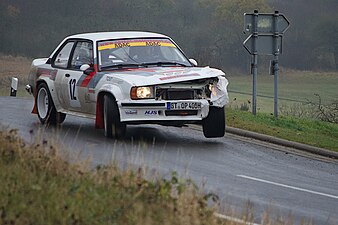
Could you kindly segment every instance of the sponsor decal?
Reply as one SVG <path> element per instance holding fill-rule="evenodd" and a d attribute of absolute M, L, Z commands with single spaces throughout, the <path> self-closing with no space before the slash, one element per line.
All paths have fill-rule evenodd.
<path fill-rule="evenodd" d="M 200 76 L 199 74 L 195 73 L 191 74 L 186 74 L 176 75 L 170 76 L 159 78 L 161 80 L 168 80 L 178 78 L 187 77 L 196 76 Z"/>
<path fill-rule="evenodd" d="M 168 40 L 162 39 L 139 39 L 135 40 L 130 40 L 116 41 L 112 41 L 101 43 L 99 45 L 98 50 L 100 51 L 108 49 L 120 48 L 127 47 L 139 47 L 154 46 L 158 46 L 171 47 L 176 48 L 176 47 L 173 43 Z"/>
<path fill-rule="evenodd" d="M 135 71 L 138 72 L 146 72 L 141 74 L 142 75 L 152 75 L 148 73 L 153 73 L 157 71 L 155 69 L 147 68 L 124 68 L 126 69 L 122 69 L 120 70 L 135 72 Z"/>
<path fill-rule="evenodd" d="M 129 47 L 130 47 L 130 43 L 122 42 L 120 43 L 115 43 L 115 48 Z"/>
<path fill-rule="evenodd" d="M 154 110 L 147 110 L 147 112 L 146 110 L 144 114 L 147 115 L 151 115 L 149 116 L 154 115 L 158 115 L 158 111 Z"/>
<path fill-rule="evenodd" d="M 130 115 L 136 115 L 137 114 L 137 110 L 125 110 L 125 114 Z"/>
<path fill-rule="evenodd" d="M 158 41 L 147 41 L 146 44 L 146 46 L 162 46 L 163 43 L 162 43 Z"/>
<path fill-rule="evenodd" d="M 183 74 L 188 70 L 184 69 L 177 69 L 175 70 L 166 70 L 166 71 L 161 73 L 161 75 L 169 76 L 170 75 L 178 75 Z"/>

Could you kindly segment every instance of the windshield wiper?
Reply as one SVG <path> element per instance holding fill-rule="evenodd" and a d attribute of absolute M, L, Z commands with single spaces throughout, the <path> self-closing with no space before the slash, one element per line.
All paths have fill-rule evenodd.
<path fill-rule="evenodd" d="M 160 62 L 155 62 L 143 63 L 140 65 L 144 66 L 148 66 L 155 65 L 159 66 L 166 65 L 174 65 L 186 67 L 189 66 L 183 63 L 178 62 L 158 61 Z"/>
<path fill-rule="evenodd" d="M 136 67 L 136 68 L 144 66 L 142 64 L 134 63 L 128 63 L 124 64 L 122 63 L 120 64 L 115 64 L 107 66 L 102 66 L 101 69 L 113 69 L 117 68 L 115 69 L 126 68 L 132 68 Z"/>

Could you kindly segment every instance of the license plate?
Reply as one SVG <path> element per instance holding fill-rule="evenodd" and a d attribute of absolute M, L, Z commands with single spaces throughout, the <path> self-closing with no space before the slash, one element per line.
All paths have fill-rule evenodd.
<path fill-rule="evenodd" d="M 171 102 L 167 103 L 167 109 L 170 110 L 197 110 L 201 109 L 201 102 L 172 102 L 170 103 Z"/>

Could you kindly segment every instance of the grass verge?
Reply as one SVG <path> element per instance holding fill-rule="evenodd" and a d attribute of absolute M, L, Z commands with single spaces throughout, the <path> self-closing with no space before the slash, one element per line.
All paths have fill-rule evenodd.
<path fill-rule="evenodd" d="M 115 165 L 100 166 L 90 170 L 87 163 L 69 163 L 70 159 L 60 154 L 58 150 L 45 140 L 38 144 L 27 145 L 18 138 L 15 129 L 8 132 L 0 130 L 0 224 L 33 224 L 37 225 L 62 224 L 99 224 L 150 225 L 154 224 L 169 225 L 221 225 L 254 224 L 253 205 L 249 203 L 243 207 L 243 212 L 236 213 L 229 207 L 225 214 L 225 219 L 215 215 L 220 203 L 217 196 L 213 194 L 203 194 L 191 180 L 180 180 L 174 172 L 170 179 L 163 179 L 158 174 L 148 175 L 144 168 L 121 170 Z M 268 224 L 289 225 L 293 224 L 293 218 L 291 214 L 285 217 L 268 210 L 262 213 L 261 224 Z M 305 224 L 312 224 L 303 220 Z"/>
<path fill-rule="evenodd" d="M 285 116 L 281 116 L 276 120 L 273 115 L 265 113 L 258 113 L 254 117 L 250 112 L 226 108 L 227 121 L 227 125 L 233 127 L 268 135 L 288 140 L 306 144 L 331 150 L 338 152 L 338 125 L 311 119 L 303 119 Z"/>
<path fill-rule="evenodd" d="M 120 171 L 117 166 L 103 166 L 88 170 L 84 163 L 70 164 L 63 158 L 53 146 L 48 145 L 47 141 L 27 147 L 17 136 L 15 131 L 7 132 L 0 131 L 0 181 L 1 185 L 0 194 L 0 224 L 84 224 L 127 224 L 225 224 L 227 223 L 219 221 L 213 215 L 215 210 L 207 206 L 209 195 L 202 195 L 191 181 L 181 181 L 174 172 L 170 180 L 164 180 L 154 175 L 145 179 L 144 169 Z"/>

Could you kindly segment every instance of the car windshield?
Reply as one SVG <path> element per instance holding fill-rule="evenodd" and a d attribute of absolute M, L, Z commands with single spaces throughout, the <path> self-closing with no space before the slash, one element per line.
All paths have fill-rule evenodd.
<path fill-rule="evenodd" d="M 102 41 L 98 43 L 98 52 L 99 66 L 100 70 L 104 70 L 117 68 L 138 67 L 163 66 L 192 66 L 191 64 L 178 48 L 168 39 L 127 39 L 129 40 L 124 40 Z"/>

